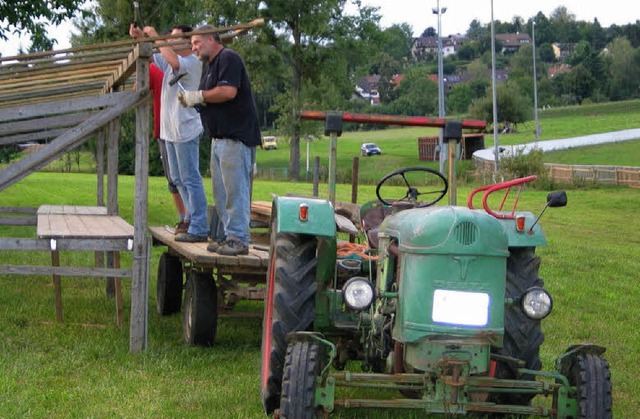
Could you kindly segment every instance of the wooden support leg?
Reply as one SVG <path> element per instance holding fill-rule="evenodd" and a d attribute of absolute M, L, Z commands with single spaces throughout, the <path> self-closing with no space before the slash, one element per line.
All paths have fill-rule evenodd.
<path fill-rule="evenodd" d="M 52 276 L 54 288 L 55 304 L 56 312 L 56 316 L 58 323 L 63 321 L 62 309 L 61 288 L 61 281 L 59 275 L 54 274 Z M 56 267 L 60 267 L 59 252 L 57 251 L 52 251 L 51 256 L 52 266 Z"/>
<path fill-rule="evenodd" d="M 115 278 L 115 300 L 116 304 L 117 324 L 118 327 L 122 327 L 123 323 L 122 293 L 121 286 L 121 278 L 117 277 L 119 278 Z M 115 251 L 114 256 L 114 267 L 120 269 L 120 253 Z"/>
<path fill-rule="evenodd" d="M 108 299 L 114 297 L 115 293 L 115 286 L 113 277 L 107 277 L 105 287 L 106 296 Z M 115 268 L 115 262 L 114 260 L 115 256 L 115 252 L 109 250 L 106 255 L 106 259 L 107 267 L 111 268 Z"/>

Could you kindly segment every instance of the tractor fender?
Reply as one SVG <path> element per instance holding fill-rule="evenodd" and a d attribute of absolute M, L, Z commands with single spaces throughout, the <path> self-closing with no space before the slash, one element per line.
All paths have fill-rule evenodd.
<path fill-rule="evenodd" d="M 556 370 L 566 377 L 569 376 L 571 369 L 575 359 L 578 355 L 592 354 L 597 356 L 601 356 L 606 351 L 605 347 L 593 344 L 579 344 L 570 346 L 561 356 L 556 359 Z"/>
<path fill-rule="evenodd" d="M 312 197 L 282 197 L 276 196 L 273 201 L 272 216 L 275 220 L 274 228 L 276 229 L 276 233 L 295 233 L 334 238 L 336 237 L 336 227 L 333 204 L 326 200 Z M 306 220 L 301 219 L 300 215 L 302 206 L 306 206 L 307 216 Z"/>
<path fill-rule="evenodd" d="M 504 230 L 507 235 L 508 243 L 509 247 L 538 247 L 547 246 L 546 238 L 539 222 L 537 222 L 535 215 L 529 212 L 521 212 L 519 211 L 514 214 L 515 217 L 524 217 L 525 221 L 524 225 L 525 227 L 524 231 L 518 231 L 516 227 L 516 219 L 498 219 Z"/>

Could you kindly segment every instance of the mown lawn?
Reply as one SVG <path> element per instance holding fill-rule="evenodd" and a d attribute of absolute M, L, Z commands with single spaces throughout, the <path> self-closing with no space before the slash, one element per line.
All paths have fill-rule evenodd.
<path fill-rule="evenodd" d="M 149 349 L 136 355 L 128 353 L 128 328 L 116 328 L 114 302 L 105 298 L 103 282 L 93 279 L 63 278 L 63 300 L 66 323 L 56 324 L 51 281 L 48 277 L 0 276 L 0 417 L 190 417 L 263 418 L 259 398 L 261 303 L 244 303 L 241 309 L 255 313 L 255 318 L 225 318 L 220 321 L 217 345 L 210 349 L 186 347 L 182 342 L 180 316 L 160 317 L 155 312 L 155 275 L 161 248 L 154 248 L 151 263 L 149 330 Z M 542 260 L 541 275 L 554 298 L 554 312 L 543 323 L 546 341 L 542 348 L 544 369 L 553 369 L 555 358 L 573 343 L 590 342 L 605 346 L 611 367 L 614 392 L 614 416 L 633 417 L 640 409 L 640 368 L 632 358 L 640 349 L 640 333 L 635 325 L 640 317 L 638 275 L 640 264 L 636 254 L 640 244 L 639 232 L 640 189 L 604 188 L 569 191 L 568 207 L 548 210 L 541 221 L 550 245 L 537 251 Z M 95 203 L 95 177 L 91 175 L 37 173 L 0 193 L 0 206 L 37 206 L 42 204 L 91 205 Z M 163 178 L 150 178 L 150 225 L 172 224 L 175 220 L 172 203 Z M 271 194 L 311 193 L 311 184 L 257 181 L 254 187 L 254 200 L 270 200 Z M 132 222 L 133 179 L 122 175 L 119 188 L 121 215 Z M 1 252 L 2 264 L 49 263 L 47 253 Z M 546 191 L 529 190 L 522 196 L 520 207 L 537 212 L 543 207 Z M 353 418 L 422 417 L 418 414 L 350 413 L 335 416 Z M 92 264 L 93 255 L 63 254 L 62 264 Z M 0 234 L 34 238 L 34 229 L 2 227 Z M 362 185 L 359 190 L 359 203 L 374 198 L 374 186 Z M 351 195 L 350 185 L 338 185 L 337 198 L 348 202 Z M 129 315 L 130 283 L 124 280 L 125 316 Z M 463 201 L 470 188 L 459 187 L 459 202 Z M 320 196 L 327 196 L 326 185 L 321 185 Z M 123 265 L 131 263 L 129 256 L 123 255 Z"/>

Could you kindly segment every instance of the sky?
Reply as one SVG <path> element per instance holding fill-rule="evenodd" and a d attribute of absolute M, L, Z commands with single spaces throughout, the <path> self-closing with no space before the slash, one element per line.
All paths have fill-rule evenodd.
<path fill-rule="evenodd" d="M 540 11 L 549 17 L 558 6 L 565 6 L 570 13 L 574 14 L 577 20 L 592 22 L 596 17 L 603 28 L 613 24 L 622 25 L 633 23 L 639 18 L 637 13 L 631 13 L 628 0 L 608 0 L 606 7 L 595 1 L 575 0 L 539 0 L 535 1 L 507 0 L 362 0 L 363 5 L 380 7 L 381 23 L 384 28 L 399 23 L 407 23 L 413 27 L 414 36 L 418 36 L 428 27 L 437 28 L 437 15 L 433 14 L 432 9 L 438 7 L 438 1 L 441 8 L 448 8 L 441 16 L 442 32 L 444 36 L 466 32 L 472 20 L 476 19 L 483 25 L 491 22 L 491 6 L 493 1 L 493 14 L 495 20 L 511 22 L 514 16 L 519 16 L 526 20 L 534 16 Z M 68 23 L 50 30 L 50 36 L 58 40 L 55 50 L 69 48 L 69 34 L 73 26 Z M 13 36 L 7 41 L 0 41 L 1 50 L 4 57 L 16 54 L 21 41 L 25 51 L 31 43 L 26 39 L 20 40 Z"/>

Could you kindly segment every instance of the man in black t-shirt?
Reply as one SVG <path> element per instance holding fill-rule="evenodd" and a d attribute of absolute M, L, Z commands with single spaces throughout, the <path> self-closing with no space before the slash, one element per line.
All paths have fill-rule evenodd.
<path fill-rule="evenodd" d="M 224 255 L 238 255 L 247 254 L 250 237 L 250 214 L 251 172 L 255 158 L 255 147 L 261 143 L 257 111 L 249 77 L 242 59 L 237 53 L 223 46 L 217 33 L 200 34 L 196 32 L 191 38 L 192 50 L 205 65 L 198 91 L 187 91 L 179 94 L 179 99 L 184 107 L 199 106 L 202 123 L 206 134 L 211 140 L 211 171 L 214 201 L 218 216 L 224 227 L 224 239 L 211 241 L 206 249 Z M 197 30 L 213 30 L 212 26 L 203 26 Z"/>

